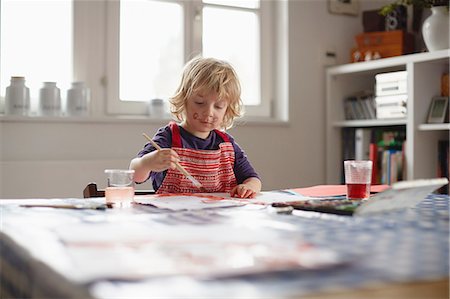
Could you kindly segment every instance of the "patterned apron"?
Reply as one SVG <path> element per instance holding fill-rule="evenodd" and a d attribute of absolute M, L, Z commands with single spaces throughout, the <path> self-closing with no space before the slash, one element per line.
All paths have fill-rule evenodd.
<path fill-rule="evenodd" d="M 179 128 L 175 121 L 169 124 L 172 134 L 172 149 L 176 151 L 180 158 L 180 164 L 193 176 L 202 184 L 205 190 L 200 190 L 194 186 L 192 182 L 177 169 L 168 169 L 165 177 L 157 193 L 182 193 L 209 192 L 230 192 L 236 185 L 236 180 L 233 169 L 235 158 L 234 148 L 227 135 L 219 130 L 214 131 L 225 141 L 219 144 L 219 149 L 215 150 L 199 150 L 183 148 Z"/>

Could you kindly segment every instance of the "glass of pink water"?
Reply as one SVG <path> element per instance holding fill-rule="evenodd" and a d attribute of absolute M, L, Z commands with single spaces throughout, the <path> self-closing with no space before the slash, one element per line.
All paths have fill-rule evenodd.
<path fill-rule="evenodd" d="M 134 170 L 112 169 L 108 169 L 104 171 L 107 175 L 108 181 L 107 187 L 105 190 L 105 198 L 107 204 L 111 204 L 115 207 L 129 207 L 133 201 L 134 195 Z"/>
<path fill-rule="evenodd" d="M 372 170 L 372 161 L 368 160 L 348 160 L 344 162 L 345 181 L 347 188 L 347 199 L 368 199 L 370 196 L 370 190 Z"/>

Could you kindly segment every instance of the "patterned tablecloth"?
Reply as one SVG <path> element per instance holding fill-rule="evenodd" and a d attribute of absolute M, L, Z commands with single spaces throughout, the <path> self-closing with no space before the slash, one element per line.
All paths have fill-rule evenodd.
<path fill-rule="evenodd" d="M 356 288 L 372 285 L 401 282 L 430 281 L 449 278 L 449 197 L 445 195 L 431 195 L 413 209 L 367 217 L 355 217 L 331 215 L 312 212 L 295 211 L 291 214 L 279 214 L 268 208 L 251 206 L 195 211 L 171 212 L 144 206 L 135 206 L 126 211 L 111 210 L 103 211 L 90 210 L 30 209 L 19 207 L 15 201 L 2 201 L 0 234 L 2 263 L 1 280 L 2 297 L 27 297 L 31 296 L 44 297 L 140 298 L 147 296 L 177 298 L 195 297 L 220 298 L 275 298 L 307 295 L 314 293 Z M 64 242 L 56 242 L 55 234 L 64 225 L 83 226 L 86 222 L 107 224 L 127 219 L 131 215 L 138 222 L 152 231 L 164 226 L 171 227 L 195 226 L 204 227 L 215 224 L 227 223 L 231 220 L 240 219 L 248 224 L 254 223 L 255 232 L 275 230 L 283 231 L 283 238 L 277 240 L 289 242 L 292 236 L 298 236 L 304 241 L 319 247 L 331 249 L 342 257 L 344 262 L 336 266 L 313 270 L 268 272 L 255 275 L 232 276 L 224 278 L 199 279 L 187 275 L 146 278 L 132 280 L 110 279 L 95 279 L 76 283 L 68 273 L 64 251 Z M 284 252 L 272 252 L 281 256 Z M 55 245 L 46 248 L 46 243 Z M 30 235 L 35 237 L 31 242 Z"/>

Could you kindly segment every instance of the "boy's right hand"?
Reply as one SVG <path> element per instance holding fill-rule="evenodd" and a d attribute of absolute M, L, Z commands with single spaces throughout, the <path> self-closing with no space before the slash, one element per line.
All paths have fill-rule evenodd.
<path fill-rule="evenodd" d="M 179 156 L 174 150 L 167 148 L 164 149 L 156 150 L 149 153 L 144 156 L 145 162 L 146 167 L 152 171 L 158 172 L 163 171 L 169 169 L 175 169 L 176 165 L 175 163 L 179 161 Z"/>

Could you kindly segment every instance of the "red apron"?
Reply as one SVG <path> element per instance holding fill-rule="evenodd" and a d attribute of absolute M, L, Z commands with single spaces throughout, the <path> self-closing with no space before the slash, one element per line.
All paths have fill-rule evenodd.
<path fill-rule="evenodd" d="M 236 185 L 236 180 L 233 169 L 235 158 L 234 148 L 227 135 L 219 130 L 214 131 L 225 141 L 219 144 L 219 149 L 215 150 L 199 150 L 183 148 L 179 128 L 176 123 L 172 122 L 169 124 L 172 134 L 172 149 L 178 153 L 180 160 L 180 164 L 203 185 L 204 189 L 202 192 L 230 192 Z M 165 177 L 160 187 L 156 193 L 194 193 L 200 191 L 190 180 L 177 169 L 168 169 Z"/>

